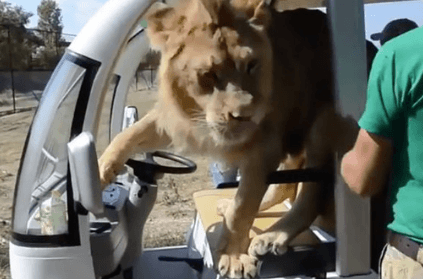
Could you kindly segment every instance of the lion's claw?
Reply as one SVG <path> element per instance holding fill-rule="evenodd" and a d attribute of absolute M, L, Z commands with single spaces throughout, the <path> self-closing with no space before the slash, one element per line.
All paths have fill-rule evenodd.
<path fill-rule="evenodd" d="M 269 232 L 257 236 L 252 240 L 249 249 L 249 255 L 253 257 L 257 257 L 262 256 L 270 252 L 276 255 L 281 255 L 287 252 L 288 248 L 288 237 L 286 233 L 282 232 Z"/>
<path fill-rule="evenodd" d="M 248 250 L 248 246 L 250 241 L 249 237 L 245 235 L 241 235 L 224 230 L 221 236 L 218 249 L 214 250 L 213 256 L 215 261 L 215 266 L 216 270 L 222 277 L 227 278 L 235 279 L 254 278 L 257 271 L 257 259 L 247 254 Z"/>
<path fill-rule="evenodd" d="M 235 279 L 254 278 L 256 274 L 257 270 L 257 261 L 256 259 L 245 254 L 233 255 L 229 255 L 223 254 L 225 255 L 221 255 L 218 266 L 219 275 L 228 278 Z"/>
<path fill-rule="evenodd" d="M 103 154 L 101 157 L 98 162 L 99 168 L 99 175 L 102 188 L 111 183 L 116 177 L 124 168 L 124 164 L 119 163 L 118 161 L 110 158 L 108 158 L 107 154 Z"/>

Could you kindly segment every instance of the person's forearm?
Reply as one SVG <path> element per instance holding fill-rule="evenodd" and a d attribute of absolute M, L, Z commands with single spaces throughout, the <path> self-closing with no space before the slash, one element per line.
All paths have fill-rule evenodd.
<path fill-rule="evenodd" d="M 360 131 L 353 149 L 346 153 L 341 162 L 341 174 L 351 190 L 363 197 L 375 195 L 382 190 L 385 185 L 391 169 L 392 156 L 393 150 L 392 144 L 389 139 L 370 133 L 363 129 L 360 130 Z"/>
<path fill-rule="evenodd" d="M 350 151 L 346 153 L 342 159 L 341 164 L 341 174 L 345 182 L 351 190 L 353 190 L 355 193 L 360 194 L 360 187 L 358 187 L 357 174 L 356 176 L 357 171 L 357 167 L 358 163 L 355 159 L 353 155 L 352 151 Z"/>
<path fill-rule="evenodd" d="M 370 183 L 366 183 L 363 178 L 362 172 L 364 171 L 360 169 L 359 159 L 358 159 L 353 151 L 349 151 L 349 152 L 345 154 L 342 160 L 341 165 L 341 174 L 344 180 L 350 189 L 357 194 L 363 197 L 371 196 L 373 194 L 373 190 Z"/>

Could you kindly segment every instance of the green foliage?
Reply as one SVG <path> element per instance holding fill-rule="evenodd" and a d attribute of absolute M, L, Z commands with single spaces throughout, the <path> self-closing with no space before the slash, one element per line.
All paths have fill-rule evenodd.
<path fill-rule="evenodd" d="M 150 49 L 141 62 L 139 66 L 138 70 L 142 70 L 146 69 L 153 68 L 153 69 L 158 67 L 160 63 L 160 60 L 161 56 L 160 52 Z"/>
<path fill-rule="evenodd" d="M 36 53 L 34 56 L 34 64 L 35 64 L 37 68 L 49 69 L 53 69 L 57 64 L 60 60 L 65 51 L 64 47 L 59 47 L 43 46 L 38 48 Z"/>
<path fill-rule="evenodd" d="M 58 5 L 54 0 L 42 0 L 37 10 L 39 17 L 38 26 L 40 30 L 35 31 L 26 29 L 25 25 L 29 23 L 29 19 L 33 14 L 25 11 L 21 6 L 13 6 L 6 1 L 0 0 L 0 69 L 26 70 L 30 68 L 36 68 L 53 69 L 59 61 L 65 50 L 66 45 L 64 40 L 61 36 L 63 28 L 62 22 L 61 10 Z"/>
<path fill-rule="evenodd" d="M 38 25 L 38 29 L 48 32 L 43 32 L 42 34 L 44 41 L 46 47 L 54 47 L 58 46 L 61 36 L 63 28 L 62 21 L 61 10 L 55 0 L 42 0 L 37 8 L 37 12 L 39 17 Z"/>
<path fill-rule="evenodd" d="M 39 29 L 58 33 L 61 35 L 62 30 L 63 30 L 61 10 L 58 5 L 56 1 L 52 0 L 42 0 L 37 8 L 37 12 L 39 17 L 38 26 Z"/>
<path fill-rule="evenodd" d="M 11 67 L 14 69 L 24 69 L 28 68 L 31 62 L 31 53 L 34 47 L 34 36 L 28 32 L 24 25 L 28 23 L 30 17 L 34 14 L 24 11 L 22 7 L 18 6 L 13 7 L 10 3 L 0 0 L 0 69 L 7 69 Z"/>
<path fill-rule="evenodd" d="M 57 63 L 60 59 L 64 52 L 64 48 L 62 46 L 64 41 L 62 37 L 62 32 L 63 28 L 61 10 L 59 7 L 57 2 L 53 0 L 42 0 L 37 8 L 37 12 L 39 17 L 38 28 L 44 32 L 38 32 L 42 38 L 44 43 L 44 47 L 39 47 L 34 57 L 37 65 L 43 68 L 54 68 Z"/>
<path fill-rule="evenodd" d="M 23 26 L 28 23 L 29 23 L 29 18 L 34 15 L 33 14 L 29 12 L 25 12 L 21 6 L 16 6 L 14 7 L 13 8 L 11 4 L 5 1 L 0 0 L 0 24 L 5 25 L 5 24 L 9 24 L 19 26 Z"/>

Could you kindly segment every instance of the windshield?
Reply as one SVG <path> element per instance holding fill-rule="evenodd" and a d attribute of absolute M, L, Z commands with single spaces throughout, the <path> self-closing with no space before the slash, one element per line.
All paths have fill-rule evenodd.
<path fill-rule="evenodd" d="M 43 235 L 64 234 L 68 232 L 67 222 L 69 218 L 66 203 L 69 198 L 67 194 L 68 178 L 68 155 L 67 144 L 73 135 L 75 124 L 82 127 L 82 123 L 75 123 L 75 119 L 82 119 L 74 116 L 79 113 L 85 115 L 85 111 L 78 111 L 78 100 L 89 91 L 86 87 L 92 86 L 87 79 L 91 79 L 93 75 L 89 73 L 90 69 L 81 59 L 68 52 L 61 61 L 46 87 L 37 112 L 35 116 L 28 136 L 15 191 L 15 206 L 13 214 L 13 229 L 14 233 L 25 235 Z M 60 229 L 52 229 L 50 224 L 46 223 L 43 217 L 54 215 L 52 211 L 60 209 L 63 223 Z"/>

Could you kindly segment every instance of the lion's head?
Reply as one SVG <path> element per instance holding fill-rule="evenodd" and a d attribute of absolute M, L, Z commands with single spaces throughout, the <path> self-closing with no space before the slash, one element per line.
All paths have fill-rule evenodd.
<path fill-rule="evenodd" d="M 198 136 L 211 138 L 217 146 L 230 146 L 246 142 L 258 128 L 267 111 L 272 88 L 272 49 L 265 30 L 270 16 L 263 1 L 229 1 L 183 0 L 181 5 L 172 8 L 164 4 L 158 4 L 152 7 L 147 15 L 149 37 L 152 45 L 160 49 L 162 54 L 159 76 L 159 105 L 165 114 L 166 130 L 173 138 L 182 136 L 181 133 L 189 132 Z"/>

